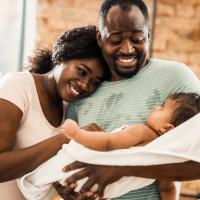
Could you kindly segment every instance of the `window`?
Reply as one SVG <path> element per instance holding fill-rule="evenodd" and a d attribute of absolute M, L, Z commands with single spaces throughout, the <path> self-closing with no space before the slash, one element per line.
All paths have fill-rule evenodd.
<path fill-rule="evenodd" d="M 0 21 L 0 43 L 1 51 L 0 49 L 1 54 L 0 59 L 0 76 L 10 71 L 17 71 L 22 70 L 22 66 L 27 55 L 32 49 L 34 45 L 35 31 L 35 16 L 36 0 L 27 1 L 25 0 L 1 0 L 0 3 L 1 10 Z"/>

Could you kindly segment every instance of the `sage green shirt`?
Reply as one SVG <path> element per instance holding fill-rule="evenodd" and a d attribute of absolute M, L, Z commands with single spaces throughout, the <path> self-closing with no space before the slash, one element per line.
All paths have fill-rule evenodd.
<path fill-rule="evenodd" d="M 78 122 L 81 127 L 88 124 L 94 122 L 101 126 L 104 130 L 110 131 L 125 124 L 127 125 L 135 123 L 144 123 L 149 112 L 157 105 L 161 105 L 167 96 L 173 93 L 182 92 L 196 92 L 200 93 L 200 86 L 199 81 L 197 78 L 187 66 L 181 63 L 163 60 L 151 59 L 149 63 L 134 76 L 128 79 L 112 82 L 103 82 L 96 92 L 89 97 L 77 101 L 69 104 L 68 108 L 67 117 L 72 119 Z M 160 199 L 156 183 L 136 191 L 132 191 L 122 197 L 116 199 L 140 199 L 144 200 L 151 199 L 150 196 L 154 196 L 153 200 Z"/>

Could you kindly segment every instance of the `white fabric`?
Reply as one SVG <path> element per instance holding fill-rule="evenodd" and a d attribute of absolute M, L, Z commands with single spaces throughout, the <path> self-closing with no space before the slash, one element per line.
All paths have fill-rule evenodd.
<path fill-rule="evenodd" d="M 42 141 L 57 134 L 58 134 L 58 128 L 53 127 L 47 120 L 44 115 L 40 104 L 35 84 L 32 74 L 28 72 L 13 72 L 15 73 L 10 73 L 1 78 L 0 83 L 0 98 L 9 101 L 15 105 L 23 112 L 23 116 L 21 121 L 20 126 L 16 134 L 16 140 L 14 145 L 14 149 L 18 149 L 25 148 L 29 146 L 33 145 Z M 16 180 L 0 183 L 0 197 L 7 200 L 23 200 L 24 198 L 21 193 L 17 185 Z"/>
<path fill-rule="evenodd" d="M 58 154 L 35 170 L 18 180 L 18 185 L 28 200 L 50 200 L 55 191 L 52 187 L 51 183 L 58 180 L 62 182 L 66 177 L 75 172 L 65 173 L 61 172 L 61 168 L 72 161 L 77 160 L 88 163 L 95 164 L 117 165 L 126 166 L 130 165 L 133 166 L 149 165 L 184 162 L 190 160 L 200 162 L 200 113 L 181 125 L 153 141 L 144 147 L 132 147 L 128 149 L 115 150 L 107 152 L 94 151 L 86 148 L 72 141 L 67 145 L 63 145 L 62 150 L 59 151 Z M 123 177 L 122 179 L 106 187 L 104 197 L 109 198 L 113 198 L 119 196 L 128 192 L 128 191 L 141 188 L 152 183 L 154 180 L 135 177 Z M 77 191 L 86 180 L 86 179 L 79 181 Z"/>

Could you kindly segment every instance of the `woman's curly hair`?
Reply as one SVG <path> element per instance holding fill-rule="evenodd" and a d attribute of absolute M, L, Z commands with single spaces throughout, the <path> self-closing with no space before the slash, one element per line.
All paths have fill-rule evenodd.
<path fill-rule="evenodd" d="M 91 26 L 80 27 L 72 29 L 63 33 L 57 40 L 54 46 L 53 45 L 53 50 L 45 49 L 37 49 L 34 56 L 29 58 L 29 71 L 34 73 L 43 74 L 48 72 L 58 64 L 65 61 L 73 59 L 81 59 L 98 57 L 101 62 L 103 67 L 104 67 L 104 79 L 109 79 L 111 74 L 107 65 L 103 58 L 100 47 L 98 45 L 96 38 L 96 26 L 95 26 L 89 25 Z"/>

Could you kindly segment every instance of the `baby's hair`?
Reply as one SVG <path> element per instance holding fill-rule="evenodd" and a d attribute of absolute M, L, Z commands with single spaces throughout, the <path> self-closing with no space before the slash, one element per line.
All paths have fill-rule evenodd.
<path fill-rule="evenodd" d="M 180 93 L 176 93 L 171 95 L 166 99 L 170 99 L 174 101 L 175 101 L 177 106 L 175 110 L 172 118 L 170 123 L 174 125 L 175 127 L 179 125 L 189 119 L 195 115 L 200 112 L 200 95 L 196 93 L 186 93 L 182 92 Z"/>

